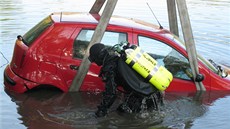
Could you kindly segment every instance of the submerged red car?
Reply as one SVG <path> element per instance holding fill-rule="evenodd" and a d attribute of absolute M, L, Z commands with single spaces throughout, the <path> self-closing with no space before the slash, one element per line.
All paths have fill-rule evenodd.
<path fill-rule="evenodd" d="M 23 93 L 37 87 L 43 86 L 48 87 L 55 87 L 64 92 L 68 92 L 73 79 L 77 72 L 88 45 L 101 16 L 87 13 L 53 13 L 47 17 L 22 36 L 18 36 L 15 45 L 13 57 L 10 64 L 6 68 L 4 72 L 4 83 L 6 89 L 14 92 Z M 138 20 L 131 19 L 115 16 L 114 15 L 111 19 L 101 42 L 108 46 L 112 46 L 123 41 L 127 41 L 132 44 L 139 46 L 157 60 L 159 64 L 165 66 L 173 75 L 173 79 L 166 91 L 196 91 L 196 87 L 191 76 L 191 71 L 188 60 L 188 56 L 182 41 L 176 36 L 165 29 L 160 29 L 158 26 Z M 205 77 L 202 81 L 207 91 L 214 90 L 230 90 L 230 76 L 221 67 L 216 65 L 213 61 L 209 61 L 199 56 L 198 57 L 199 72 Z M 85 79 L 79 91 L 100 91 L 104 90 L 104 84 L 98 76 L 100 69 L 96 64 L 92 63 Z"/>

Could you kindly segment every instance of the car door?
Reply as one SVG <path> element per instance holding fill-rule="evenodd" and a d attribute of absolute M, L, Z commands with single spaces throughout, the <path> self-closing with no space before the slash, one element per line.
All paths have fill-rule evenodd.
<path fill-rule="evenodd" d="M 94 30 L 93 28 L 78 28 L 72 37 L 72 42 L 66 46 L 61 57 L 60 70 L 61 74 L 62 74 L 68 88 L 71 84 L 74 77 L 75 75 L 76 77 L 77 72 L 85 53 L 92 36 L 93 36 Z M 94 62 L 90 66 L 89 70 L 80 89 L 80 91 L 100 91 L 104 90 L 104 85 L 100 78 L 98 78 L 98 76 L 100 69 Z M 112 46 L 123 41 L 127 41 L 128 39 L 128 32 L 123 31 L 119 32 L 115 32 L 118 30 L 111 29 L 111 31 L 106 31 L 102 39 L 101 43 L 105 44 L 107 46 Z"/>
<path fill-rule="evenodd" d="M 161 65 L 168 69 L 172 74 L 173 75 L 173 79 L 169 87 L 168 87 L 166 91 L 196 91 L 196 87 L 193 81 L 192 82 L 192 77 L 191 70 L 188 59 L 184 56 L 177 50 L 169 45 L 171 43 L 168 43 L 162 40 L 163 37 L 154 37 L 142 35 L 137 35 L 137 41 L 139 45 L 142 49 L 148 53 Z"/>

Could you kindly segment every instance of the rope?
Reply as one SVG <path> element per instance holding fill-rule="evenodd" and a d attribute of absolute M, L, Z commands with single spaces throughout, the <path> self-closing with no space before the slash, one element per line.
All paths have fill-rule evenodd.
<path fill-rule="evenodd" d="M 1 68 L 8 64 L 10 62 L 8 60 L 1 51 L 0 52 L 2 56 L 6 61 L 6 63 L 0 66 L 0 68 Z"/>

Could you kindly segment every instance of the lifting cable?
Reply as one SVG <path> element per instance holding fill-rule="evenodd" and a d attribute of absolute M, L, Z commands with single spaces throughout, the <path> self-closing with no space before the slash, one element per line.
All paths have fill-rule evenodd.
<path fill-rule="evenodd" d="M 2 56 L 6 61 L 6 63 L 0 66 L 0 68 L 1 68 L 8 64 L 10 62 L 8 60 L 1 51 L 0 52 Z M 1 62 L 2 62 L 2 61 L 1 60 Z"/>

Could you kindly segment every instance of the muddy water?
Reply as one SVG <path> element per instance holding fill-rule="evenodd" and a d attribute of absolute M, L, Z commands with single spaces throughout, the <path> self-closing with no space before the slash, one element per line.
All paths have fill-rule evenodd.
<path fill-rule="evenodd" d="M 10 104 L 2 103 L 1 117 L 2 121 L 2 127 L 4 128 L 9 127 L 13 129 L 24 128 L 38 129 L 42 128 L 51 129 L 92 129 L 97 128 L 102 129 L 113 128 L 111 129 L 122 128 L 132 128 L 136 129 L 145 128 L 151 129 L 152 128 L 177 128 L 183 129 L 184 128 L 218 128 L 225 128 L 229 127 L 228 121 L 230 112 L 227 110 L 230 103 L 230 97 L 227 97 L 230 93 L 220 92 L 215 92 L 202 94 L 188 93 L 171 93 L 166 94 L 164 104 L 159 112 L 153 112 L 133 114 L 121 114 L 115 110 L 121 99 L 117 99 L 115 103 L 111 108 L 107 117 L 103 118 L 95 118 L 94 112 L 98 103 L 100 102 L 101 94 L 85 93 L 61 93 L 52 89 L 48 90 L 38 90 L 25 94 L 8 94 L 10 97 Z"/>
<path fill-rule="evenodd" d="M 120 101 L 119 98 L 109 112 L 111 113 L 105 118 L 95 119 L 94 112 L 98 103 L 100 102 L 100 94 L 80 93 L 62 93 L 52 90 L 40 90 L 25 94 L 7 94 L 3 88 L 3 72 L 6 65 L 11 60 L 15 39 L 18 34 L 23 34 L 38 22 L 50 13 L 60 11 L 76 11 L 85 12 L 89 10 L 95 0 L 90 0 L 86 1 L 82 0 L 69 1 L 63 0 L 54 0 L 50 1 L 44 0 L 37 1 L 33 0 L 1 0 L 0 3 L 0 76 L 0 129 L 38 129 L 42 128 L 47 129 L 73 129 L 98 128 L 102 129 L 107 128 L 131 128 L 142 129 L 147 128 L 149 129 L 158 128 L 162 129 L 167 128 L 174 128 L 213 129 L 219 128 L 224 129 L 228 129 L 230 126 L 229 122 L 230 118 L 230 93 L 220 92 L 208 92 L 203 94 L 187 93 L 167 93 L 165 97 L 165 103 L 160 112 L 144 114 L 134 114 L 130 115 L 117 113 L 115 109 Z M 230 66 L 230 2 L 227 0 L 187 0 L 190 17 L 198 52 L 206 58 L 211 59 L 219 63 Z M 153 23 L 157 23 L 146 4 L 148 2 L 158 19 L 165 28 L 168 28 L 168 21 L 165 0 L 158 1 L 142 0 L 127 0 L 125 1 L 119 1 L 115 10 L 114 14 L 135 18 L 142 19 Z"/>

